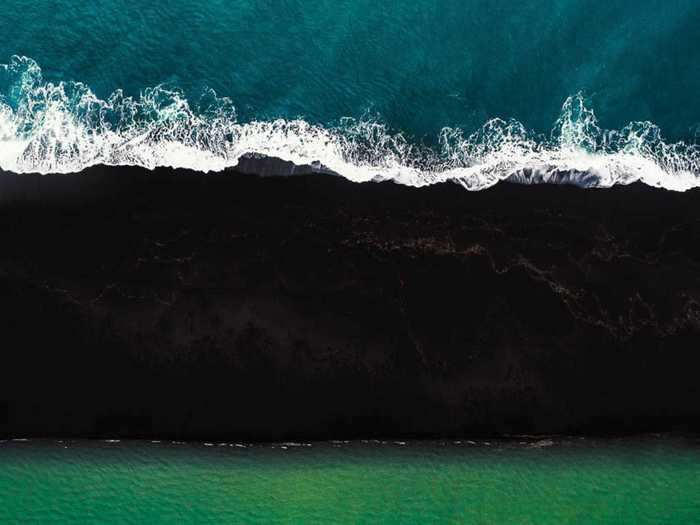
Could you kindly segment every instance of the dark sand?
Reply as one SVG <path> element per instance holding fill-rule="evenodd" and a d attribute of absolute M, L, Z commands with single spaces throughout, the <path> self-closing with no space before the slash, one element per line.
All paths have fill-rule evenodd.
<path fill-rule="evenodd" d="M 0 174 L 0 437 L 47 436 L 258 440 L 372 437 L 434 437 L 521 433 L 614 433 L 700 429 L 700 191 L 674 193 L 638 185 L 602 190 L 584 190 L 569 186 L 524 186 L 506 183 L 472 194 L 451 183 L 417 190 L 388 183 L 353 184 L 331 174 L 265 178 L 235 173 L 204 175 L 181 171 L 94 167 L 79 175 L 41 176 Z"/>

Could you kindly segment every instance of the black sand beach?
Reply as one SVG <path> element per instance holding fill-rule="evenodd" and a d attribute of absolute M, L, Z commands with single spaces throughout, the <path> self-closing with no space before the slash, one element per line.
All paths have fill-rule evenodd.
<path fill-rule="evenodd" d="M 264 178 L 233 172 L 205 175 L 194 172 L 99 166 L 80 174 L 43 176 L 0 174 L 0 437 L 113 437 L 265 440 L 368 437 L 434 437 L 528 433 L 617 433 L 700 429 L 700 191 L 675 193 L 639 185 L 589 191 L 570 186 L 504 184 L 473 194 L 451 184 L 416 189 L 385 183 L 354 184 L 336 176 L 316 174 Z"/>

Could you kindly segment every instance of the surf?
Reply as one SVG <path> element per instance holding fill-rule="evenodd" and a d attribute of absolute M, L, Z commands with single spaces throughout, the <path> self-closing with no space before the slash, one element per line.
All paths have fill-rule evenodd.
<path fill-rule="evenodd" d="M 17 173 L 74 173 L 95 165 L 186 168 L 206 173 L 237 166 L 242 159 L 252 156 L 274 157 L 300 165 L 313 165 L 321 171 L 333 172 L 355 182 L 388 181 L 416 187 L 451 181 L 470 191 L 483 190 L 505 179 L 522 183 L 565 183 L 588 187 L 607 187 L 640 181 L 651 186 L 681 191 L 700 186 L 700 146 L 695 143 L 665 141 L 661 129 L 650 122 L 632 122 L 619 130 L 602 129 L 585 93 L 574 94 L 563 102 L 561 112 L 549 134 L 535 133 L 517 120 L 491 119 L 475 132 L 447 126 L 432 140 L 421 140 L 388 126 L 379 115 L 368 113 L 359 118 L 346 117 L 329 124 L 298 118 L 276 118 L 268 120 L 240 120 L 234 101 L 205 88 L 194 101 L 176 87 L 164 85 L 143 89 L 137 97 L 126 96 L 120 89 L 105 98 L 98 97 L 86 84 L 76 81 L 46 82 L 40 67 L 32 58 L 16 56 L 0 67 L 0 169 Z"/>

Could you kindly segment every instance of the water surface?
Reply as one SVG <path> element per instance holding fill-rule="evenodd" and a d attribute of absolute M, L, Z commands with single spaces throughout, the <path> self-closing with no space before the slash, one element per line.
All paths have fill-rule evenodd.
<path fill-rule="evenodd" d="M 638 180 L 679 191 L 700 185 L 700 152 L 696 146 L 700 129 L 700 4 L 695 0 L 537 0 L 515 3 L 509 0 L 415 0 L 411 2 L 362 0 L 213 0 L 154 2 L 135 0 L 5 0 L 0 21 L 0 121 L 0 168 L 19 172 L 38 171 L 43 173 L 77 171 L 95 163 L 186 167 L 205 172 L 235 166 L 243 153 L 274 155 L 299 163 L 319 162 L 354 181 L 389 179 L 416 186 L 451 180 L 477 191 L 525 169 L 547 174 L 571 169 L 591 175 L 581 184 L 602 186 Z"/>
<path fill-rule="evenodd" d="M 7 442 L 0 444 L 0 523 L 373 523 L 576 524 L 687 524 L 700 522 L 700 448 L 697 440 L 658 437 L 614 440 L 577 439 L 495 442 L 363 442 L 261 445 L 227 444 L 186 444 L 138 442 L 65 442 L 47 441 Z"/>

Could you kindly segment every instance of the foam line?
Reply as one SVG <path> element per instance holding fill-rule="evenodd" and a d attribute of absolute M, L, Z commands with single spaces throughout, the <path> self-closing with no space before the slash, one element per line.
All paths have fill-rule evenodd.
<path fill-rule="evenodd" d="M 434 147 L 421 146 L 378 120 L 345 118 L 332 127 L 297 119 L 239 122 L 233 102 L 206 90 L 196 102 L 189 101 L 180 91 L 161 86 L 144 90 L 138 98 L 127 97 L 119 90 L 106 99 L 100 99 L 81 82 L 46 82 L 37 63 L 27 57 L 13 57 L 9 63 L 0 66 L 0 169 L 20 173 L 38 172 L 43 174 L 78 172 L 95 164 L 140 166 L 151 169 L 164 166 L 208 172 L 234 167 L 254 156 L 275 157 L 299 166 L 311 166 L 316 170 L 336 173 L 356 182 L 387 180 L 410 186 L 423 186 L 452 180 L 469 190 L 481 190 L 505 179 L 526 183 L 566 183 L 589 187 L 604 187 L 641 181 L 648 185 L 682 191 L 700 185 L 700 147 L 695 144 L 665 142 L 658 127 L 649 122 L 634 122 L 619 130 L 602 130 L 582 94 L 574 95 L 564 102 L 561 115 L 548 136 L 533 134 L 517 121 L 491 120 L 474 134 L 451 128 L 443 129 Z"/>

